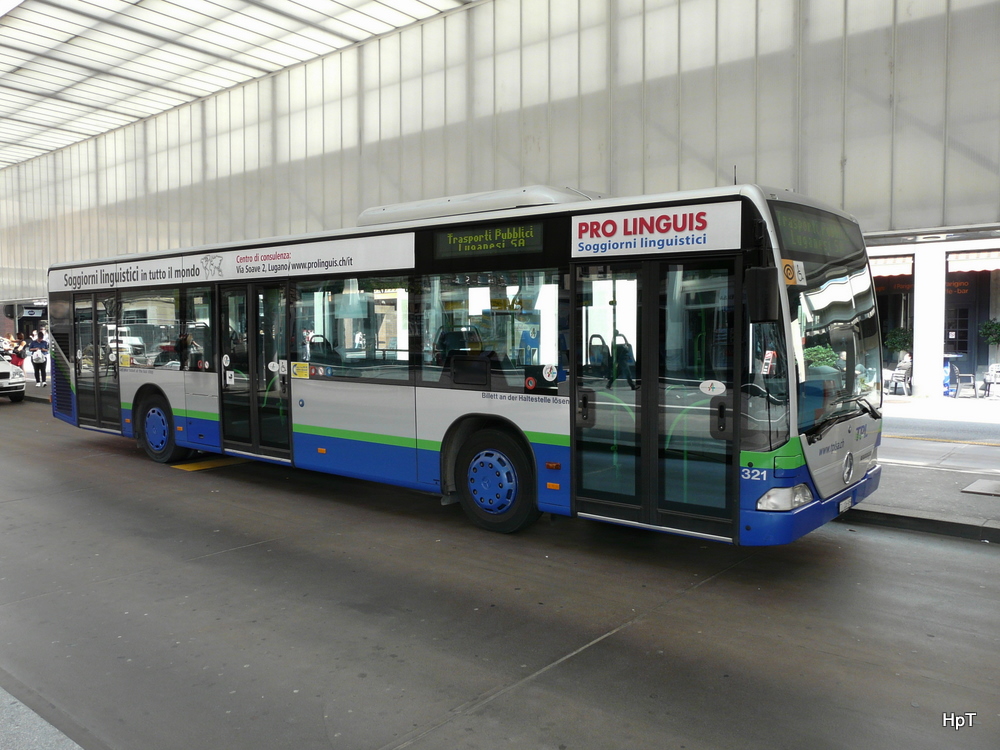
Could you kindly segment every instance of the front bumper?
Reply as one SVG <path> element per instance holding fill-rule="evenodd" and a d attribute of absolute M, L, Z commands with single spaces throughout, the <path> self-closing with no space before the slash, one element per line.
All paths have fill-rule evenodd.
<path fill-rule="evenodd" d="M 772 511 L 742 510 L 739 534 L 739 545 L 746 546 L 778 545 L 789 543 L 832 520 L 864 500 L 878 488 L 880 482 L 882 467 L 875 464 L 860 481 L 839 493 L 824 500 L 819 500 L 792 511 Z"/>

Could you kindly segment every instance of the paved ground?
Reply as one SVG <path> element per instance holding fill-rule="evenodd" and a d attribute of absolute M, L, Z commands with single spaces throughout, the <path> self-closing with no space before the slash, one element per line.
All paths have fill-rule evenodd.
<path fill-rule="evenodd" d="M 748 550 L 582 521 L 546 520 L 511 538 L 479 531 L 435 499 L 391 488 L 253 463 L 191 473 L 152 464 L 127 440 L 71 428 L 51 419 L 44 404 L 0 405 L 0 434 L 9 435 L 0 464 L 0 688 L 59 732 L 52 740 L 92 750 L 203 748 L 689 748 L 990 748 L 1000 745 L 999 548 L 982 542 L 855 523 L 832 524 L 787 547 Z M 883 491 L 910 481 L 911 467 L 887 463 Z M 955 731 L 944 722 L 974 712 L 973 725 Z"/>
<path fill-rule="evenodd" d="M 930 399 L 888 397 L 883 410 L 885 421 L 879 458 L 884 467 L 882 484 L 877 494 L 847 514 L 850 521 L 874 523 L 1000 543 L 1000 398 L 980 399 Z"/>

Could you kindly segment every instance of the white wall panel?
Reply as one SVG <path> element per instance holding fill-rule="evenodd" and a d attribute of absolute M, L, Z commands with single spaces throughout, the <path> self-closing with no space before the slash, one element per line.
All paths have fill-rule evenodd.
<path fill-rule="evenodd" d="M 366 205 L 545 182 L 629 194 L 729 184 L 736 164 L 739 179 L 796 189 L 854 212 L 867 231 L 1000 221 L 1000 2 L 985 0 L 494 0 L 431 19 L 0 172 L 0 299 L 24 298 L 42 293 L 44 268 L 51 262 L 351 226 Z"/>
<path fill-rule="evenodd" d="M 609 166 L 613 158 L 611 151 L 610 92 L 608 86 L 611 61 L 609 46 L 609 5 L 595 0 L 581 0 L 579 11 L 580 114 L 577 126 L 580 132 L 579 171 L 580 185 L 589 190 L 610 191 L 611 176 Z"/>
<path fill-rule="evenodd" d="M 524 165 L 521 182 L 527 184 L 549 183 L 550 136 L 548 111 L 550 74 L 549 67 L 550 55 L 548 31 L 548 1 L 532 2 L 530 12 L 525 12 L 522 17 L 523 45 L 521 49 L 520 73 L 521 79 L 521 160 Z"/>
<path fill-rule="evenodd" d="M 952 14 L 950 28 L 947 92 L 947 147 L 945 157 L 945 225 L 972 224 L 995 220 L 994 216 L 1000 203 L 1000 45 L 997 38 L 1000 31 L 1000 3 L 980 0 L 952 0 Z"/>
<path fill-rule="evenodd" d="M 868 231 L 891 226 L 893 107 L 893 0 L 847 0 L 846 80 L 845 95 L 845 204 L 861 223 L 863 229 Z"/>
<path fill-rule="evenodd" d="M 679 139 L 680 113 L 678 70 L 679 60 L 679 2 L 663 2 L 649 5 L 645 13 L 644 65 L 645 69 L 644 94 L 646 105 L 643 121 L 645 137 L 644 180 L 644 192 L 666 192 L 678 189 L 679 181 L 680 143 Z"/>
<path fill-rule="evenodd" d="M 787 0 L 759 3 L 758 30 L 758 101 L 757 112 L 758 134 L 758 181 L 779 188 L 797 189 L 799 172 L 799 86 L 800 78 L 798 40 L 796 19 L 797 5 Z"/>
<path fill-rule="evenodd" d="M 756 5 L 740 0 L 719 0 L 718 21 L 718 52 L 719 62 L 717 76 L 718 125 L 717 131 L 718 169 L 717 181 L 723 184 L 732 183 L 734 167 L 738 181 L 749 182 L 756 180 L 756 141 L 757 137 L 756 84 L 756 57 L 754 53 L 757 34 Z"/>
<path fill-rule="evenodd" d="M 943 221 L 944 137 L 946 93 L 945 82 L 947 63 L 947 0 L 913 0 L 897 7 L 897 23 L 895 61 L 893 184 L 893 221 L 908 226 L 937 226 Z"/>
<path fill-rule="evenodd" d="M 804 8 L 803 25 L 811 42 L 802 45 L 801 53 L 800 116 L 800 162 L 798 172 L 798 189 L 814 198 L 835 205 L 840 205 L 844 199 L 843 184 L 844 133 L 844 48 L 845 8 L 843 0 L 813 0 Z M 821 28 L 823 32 L 813 32 L 814 28 Z"/>
<path fill-rule="evenodd" d="M 611 175 L 609 190 L 615 195 L 635 195 L 644 193 L 645 122 L 642 114 L 645 109 L 644 69 L 645 59 L 645 31 L 642 2 L 630 1 L 618 4 L 618 17 L 612 17 L 610 28 L 610 52 L 613 62 L 614 83 L 610 95 L 610 131 L 612 142 L 612 161 L 616 166 Z"/>

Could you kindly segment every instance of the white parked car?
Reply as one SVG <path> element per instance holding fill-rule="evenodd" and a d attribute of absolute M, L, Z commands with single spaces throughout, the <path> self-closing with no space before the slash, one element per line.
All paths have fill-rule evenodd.
<path fill-rule="evenodd" d="M 12 364 L 4 357 L 0 357 L 0 396 L 8 396 L 12 402 L 19 402 L 23 400 L 25 396 L 25 377 L 22 369 Z"/>

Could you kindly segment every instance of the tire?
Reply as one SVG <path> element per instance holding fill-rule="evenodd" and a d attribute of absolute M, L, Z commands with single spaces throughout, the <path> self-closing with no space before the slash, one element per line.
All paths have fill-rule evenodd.
<path fill-rule="evenodd" d="M 501 533 L 513 533 L 535 522 L 541 514 L 537 509 L 535 477 L 530 458 L 520 443 L 506 432 L 494 429 L 486 429 L 476 433 L 459 449 L 456 460 L 455 481 L 462 508 L 471 521 L 481 528 Z"/>
<path fill-rule="evenodd" d="M 165 399 L 160 396 L 153 396 L 143 400 L 140 405 L 139 417 L 139 441 L 149 457 L 156 462 L 165 463 L 181 460 L 191 454 L 190 450 L 176 445 L 173 419 L 171 410 Z"/>
<path fill-rule="evenodd" d="M 25 398 L 25 391 L 20 391 L 22 392 L 12 393 L 8 395 L 11 402 L 17 403 L 23 401 Z"/>

